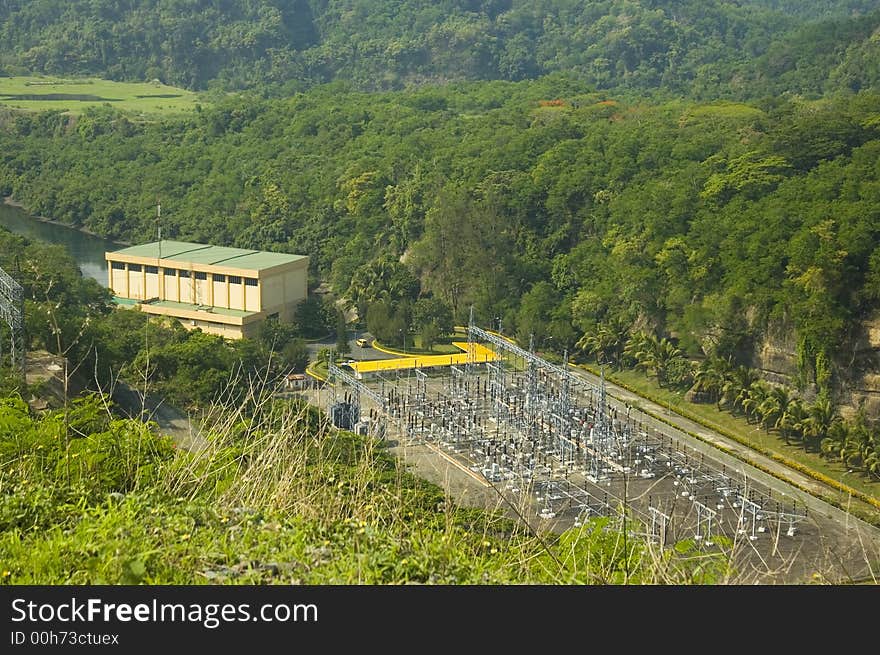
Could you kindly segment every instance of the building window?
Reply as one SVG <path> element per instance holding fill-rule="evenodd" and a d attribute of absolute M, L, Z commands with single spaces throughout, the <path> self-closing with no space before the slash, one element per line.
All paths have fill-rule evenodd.
<path fill-rule="evenodd" d="M 142 270 L 142 266 L 138 264 L 129 264 L 129 271 L 132 272 L 141 272 Z"/>
<path fill-rule="evenodd" d="M 196 272 L 195 271 L 194 276 L 196 280 L 206 280 L 208 275 L 204 272 Z"/>
<path fill-rule="evenodd" d="M 145 266 L 145 272 L 149 274 L 158 274 L 158 267 L 154 266 Z"/>
<path fill-rule="evenodd" d="M 179 276 L 182 278 L 189 278 L 190 276 L 190 272 L 186 270 L 179 270 Z"/>
<path fill-rule="evenodd" d="M 226 281 L 226 276 L 223 274 L 213 274 L 213 281 L 216 282 L 221 282 L 221 283 Z"/>
<path fill-rule="evenodd" d="M 115 261 L 111 262 L 111 268 L 114 270 L 124 270 L 125 266 L 123 262 L 120 262 Z"/>
<path fill-rule="evenodd" d="M 239 276 L 229 276 L 229 282 L 232 284 L 241 284 L 242 280 L 243 279 Z"/>
<path fill-rule="evenodd" d="M 253 278 L 245 278 L 245 282 L 246 286 L 249 286 L 256 287 L 258 283 L 258 280 Z"/>
<path fill-rule="evenodd" d="M 177 270 L 176 269 L 168 268 L 164 268 L 164 275 L 169 276 L 176 276 L 177 272 Z"/>

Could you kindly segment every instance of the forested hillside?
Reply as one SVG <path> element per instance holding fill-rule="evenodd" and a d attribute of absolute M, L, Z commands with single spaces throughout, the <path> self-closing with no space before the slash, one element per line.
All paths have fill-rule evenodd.
<path fill-rule="evenodd" d="M 571 72 L 600 89 L 647 91 L 657 89 L 698 98 L 726 96 L 742 99 L 783 92 L 808 94 L 875 87 L 880 79 L 877 33 L 880 17 L 875 3 L 867 0 L 796 2 L 765 0 L 601 0 L 581 3 L 570 0 L 292 0 L 192 0 L 186 3 L 157 0 L 4 0 L 0 5 L 0 69 L 7 74 L 97 75 L 119 80 L 153 80 L 194 89 L 258 87 L 279 94 L 338 79 L 349 80 L 362 89 L 396 89 L 408 85 L 463 80 L 521 80 L 559 71 Z"/>
<path fill-rule="evenodd" d="M 336 84 L 283 100 L 233 99 L 183 120 L 138 124 L 106 109 L 75 118 L 59 114 L 7 115 L 0 141 L 0 193 L 10 194 L 33 211 L 108 235 L 142 242 L 155 235 L 154 204 L 161 196 L 167 237 L 308 253 L 318 275 L 362 306 L 371 299 L 406 305 L 420 294 L 441 298 L 461 321 L 472 303 L 483 321 L 501 318 L 508 329 L 561 352 L 598 326 L 620 322 L 676 336 L 686 351 L 747 361 L 771 324 L 796 336 L 803 383 L 829 384 L 829 359 L 853 370 L 853 346 L 862 336 L 862 322 L 880 302 L 880 98 L 866 93 L 834 100 L 775 99 L 753 104 L 672 102 L 649 105 L 610 99 L 565 76 L 518 83 L 470 83 L 410 92 L 358 93 Z"/>
<path fill-rule="evenodd" d="M 0 116 L 0 190 L 35 212 L 129 242 L 154 238 L 154 202 L 161 197 L 168 237 L 310 254 L 314 279 L 325 279 L 375 326 L 397 335 L 419 323 L 410 309 L 418 298 L 432 298 L 461 322 L 472 303 L 479 315 L 555 351 L 572 350 L 588 335 L 621 327 L 669 336 L 688 354 L 757 364 L 800 386 L 826 391 L 875 370 L 869 323 L 880 299 L 877 162 L 880 139 L 880 13 L 872 2 L 711 1 L 487 2 L 356 1 L 352 2 L 90 1 L 2 2 L 2 64 L 7 72 L 39 71 L 168 81 L 220 91 L 253 86 L 253 93 L 212 93 L 190 117 L 143 118 L 102 107 L 82 114 L 9 112 Z M 779 350 L 776 364 L 762 361 L 766 348 Z"/>

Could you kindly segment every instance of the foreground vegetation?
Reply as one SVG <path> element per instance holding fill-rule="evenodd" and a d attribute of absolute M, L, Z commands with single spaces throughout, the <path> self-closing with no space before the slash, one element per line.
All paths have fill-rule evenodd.
<path fill-rule="evenodd" d="M 458 507 L 437 488 L 408 474 L 374 441 L 329 428 L 315 410 L 289 401 L 255 402 L 257 409 L 247 413 L 216 411 L 208 425 L 209 446 L 198 453 L 181 452 L 149 426 L 112 417 L 97 398 L 79 399 L 69 411 L 34 418 L 23 402 L 12 397 L 0 400 L 0 554 L 2 582 L 15 584 L 228 583 L 382 584 L 411 582 L 457 584 L 549 583 L 554 584 L 723 583 L 729 574 L 723 555 L 700 555 L 688 541 L 662 553 L 635 539 L 624 540 L 609 519 L 600 519 L 560 536 L 535 535 L 497 513 Z"/>

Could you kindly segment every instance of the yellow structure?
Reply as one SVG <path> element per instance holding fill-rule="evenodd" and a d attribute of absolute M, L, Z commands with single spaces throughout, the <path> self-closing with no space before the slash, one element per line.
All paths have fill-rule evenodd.
<path fill-rule="evenodd" d="M 117 303 L 123 306 L 138 306 L 146 313 L 177 318 L 189 329 L 200 328 L 204 331 L 233 339 L 255 336 L 260 325 L 266 318 L 275 317 L 284 322 L 292 321 L 298 303 L 307 297 L 307 274 L 309 260 L 307 256 L 268 252 L 175 241 L 163 240 L 104 253 L 108 264 L 108 283 Z"/>
<path fill-rule="evenodd" d="M 402 370 L 414 368 L 427 368 L 441 366 L 464 365 L 469 361 L 468 342 L 453 342 L 453 345 L 465 352 L 452 354 L 434 355 L 402 356 L 398 358 L 377 360 L 364 360 L 349 364 L 355 373 L 357 378 L 361 378 L 363 374 L 383 371 Z M 481 344 L 472 344 L 471 362 L 482 363 L 501 359 L 495 352 Z"/>

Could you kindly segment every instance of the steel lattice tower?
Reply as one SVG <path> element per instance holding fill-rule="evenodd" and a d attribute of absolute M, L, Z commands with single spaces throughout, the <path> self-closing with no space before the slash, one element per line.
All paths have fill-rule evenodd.
<path fill-rule="evenodd" d="M 0 315 L 9 325 L 11 333 L 11 350 L 10 357 L 12 369 L 20 374 L 21 381 L 25 382 L 25 372 L 26 368 L 24 334 L 24 314 L 23 287 L 17 282 L 0 267 Z M 0 346 L 0 354 L 2 354 L 2 346 Z"/>

